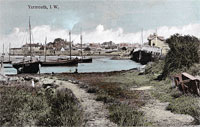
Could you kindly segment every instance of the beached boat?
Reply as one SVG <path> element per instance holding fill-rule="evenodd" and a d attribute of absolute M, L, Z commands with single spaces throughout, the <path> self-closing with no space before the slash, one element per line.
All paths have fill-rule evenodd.
<path fill-rule="evenodd" d="M 141 63 L 143 65 L 144 65 L 151 61 L 154 61 L 161 58 L 161 49 L 157 47 L 145 46 L 142 47 L 137 49 L 135 49 L 131 54 L 131 59 L 136 62 Z"/>
<path fill-rule="evenodd" d="M 155 60 L 160 58 L 162 53 L 161 49 L 158 47 L 157 47 L 146 45 L 143 44 L 143 29 L 142 31 L 141 37 L 142 43 L 141 41 L 142 45 L 142 46 L 135 49 L 131 52 L 131 59 L 136 62 L 141 63 L 143 65 L 144 65 L 151 61 L 155 61 Z"/>
<path fill-rule="evenodd" d="M 139 50 L 134 52 L 133 51 L 131 58 L 133 61 L 140 63 L 143 65 L 147 64 L 148 62 L 152 61 L 152 54 L 141 50 Z"/>
<path fill-rule="evenodd" d="M 32 59 L 31 44 L 31 31 L 30 16 L 29 18 L 29 27 L 30 41 L 30 55 L 31 53 L 30 59 L 29 61 L 25 61 L 23 60 L 22 62 L 12 63 L 13 66 L 16 70 L 17 68 L 17 74 L 28 73 L 38 73 L 39 71 L 39 66 L 40 62 L 38 61 L 33 61 Z"/>

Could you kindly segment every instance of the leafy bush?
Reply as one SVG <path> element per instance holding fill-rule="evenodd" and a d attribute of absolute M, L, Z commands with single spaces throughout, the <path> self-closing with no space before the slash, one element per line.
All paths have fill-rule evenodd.
<path fill-rule="evenodd" d="M 199 41 L 197 37 L 187 35 L 183 36 L 179 35 L 180 34 L 177 34 L 173 35 L 168 39 L 166 41 L 168 44 L 170 48 L 170 50 L 167 55 L 165 59 L 164 69 L 162 74 L 162 78 L 166 78 L 170 73 L 178 69 L 181 69 L 185 67 L 187 68 L 191 67 L 194 63 L 198 63 L 199 61 L 198 48 L 199 50 Z"/>
<path fill-rule="evenodd" d="M 50 89 L 46 90 L 39 88 L 34 88 L 27 86 L 16 86 L 14 87 L 0 87 L 0 126 L 32 126 L 30 125 L 36 126 L 34 125 L 41 126 L 77 126 L 81 125 L 82 117 L 82 112 L 80 107 L 79 107 L 77 99 L 72 95 L 71 91 L 67 90 L 58 91 L 56 92 Z"/>

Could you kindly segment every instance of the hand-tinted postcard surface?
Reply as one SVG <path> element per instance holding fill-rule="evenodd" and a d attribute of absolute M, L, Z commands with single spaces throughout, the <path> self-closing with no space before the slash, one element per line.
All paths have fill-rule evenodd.
<path fill-rule="evenodd" d="M 200 43 L 199 39 L 200 35 L 200 1 L 196 0 L 0 0 L 0 103 L 0 126 L 96 126 L 107 126 L 111 127 L 122 126 L 185 126 L 198 125 L 200 122 L 200 109 L 199 105 L 200 87 L 200 79 L 199 48 Z"/>

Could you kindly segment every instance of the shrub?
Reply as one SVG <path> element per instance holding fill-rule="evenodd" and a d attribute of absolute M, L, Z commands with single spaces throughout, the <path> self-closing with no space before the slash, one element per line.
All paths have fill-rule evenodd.
<path fill-rule="evenodd" d="M 55 93 L 54 89 L 49 89 L 45 90 L 40 88 L 34 88 L 27 86 L 17 86 L 13 87 L 0 87 L 0 126 L 32 126 L 30 125 L 36 126 L 34 125 L 41 126 L 77 126 L 81 125 L 82 117 L 82 112 L 77 100 L 74 96 L 72 92 L 66 89 L 65 89 L 61 91 L 56 91 Z"/>
<path fill-rule="evenodd" d="M 140 126 L 144 124 L 144 116 L 143 112 L 135 110 L 133 107 L 123 104 L 114 104 L 110 106 L 109 109 L 110 114 L 109 117 L 113 122 L 118 124 L 120 126 Z"/>
<path fill-rule="evenodd" d="M 185 67 L 187 68 L 191 67 L 194 63 L 198 63 L 199 61 L 198 51 L 199 47 L 199 41 L 196 37 L 187 35 L 183 36 L 182 36 L 178 34 L 174 34 L 176 35 L 172 35 L 168 40 L 167 38 L 166 43 L 168 43 L 170 48 L 170 50 L 167 55 L 165 59 L 164 69 L 162 73 L 162 78 L 166 78 L 170 73 L 178 69 L 181 69 Z"/>

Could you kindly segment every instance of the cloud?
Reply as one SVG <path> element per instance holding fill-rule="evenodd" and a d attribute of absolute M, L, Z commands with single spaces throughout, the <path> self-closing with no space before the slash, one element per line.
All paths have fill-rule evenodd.
<path fill-rule="evenodd" d="M 92 42 L 101 43 L 107 41 L 112 41 L 116 43 L 124 42 L 133 43 L 140 43 L 142 35 L 140 31 L 133 33 L 125 33 L 122 28 L 114 29 L 116 30 L 110 29 L 105 29 L 103 25 L 99 24 L 93 31 L 89 32 L 83 32 L 83 42 L 85 43 Z M 34 43 L 40 43 L 44 44 L 45 38 L 46 36 L 48 42 L 52 42 L 55 38 L 60 38 L 67 39 L 67 41 L 69 37 L 68 34 L 69 31 L 64 29 L 54 29 L 47 25 L 43 25 L 41 26 L 37 26 L 33 28 L 32 29 L 33 39 Z M 158 35 L 163 36 L 167 38 L 176 33 L 178 33 L 184 35 L 193 35 L 199 38 L 200 38 L 200 24 L 189 24 L 184 26 L 178 27 L 174 26 L 174 27 L 163 26 L 158 28 L 157 31 Z M 27 30 L 22 29 L 17 27 L 18 28 L 14 28 L 12 33 L 8 35 L 0 35 L 0 41 L 3 46 L 2 42 L 4 42 L 5 46 L 5 50 L 9 51 L 8 50 L 8 46 L 10 42 L 11 43 L 11 47 L 20 47 L 27 42 L 28 44 L 29 42 L 28 34 Z M 155 33 L 156 30 L 152 29 L 148 29 L 150 30 L 144 30 L 143 33 L 144 42 L 147 42 L 147 38 L 150 34 Z M 80 42 L 79 38 L 80 34 L 73 34 L 73 30 L 72 33 L 72 39 L 74 43 L 78 43 Z M 0 53 L 2 50 L 0 47 Z"/>

